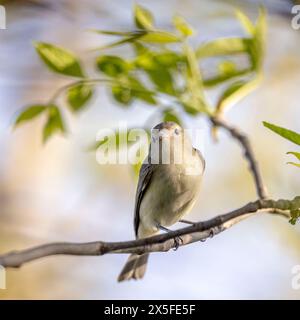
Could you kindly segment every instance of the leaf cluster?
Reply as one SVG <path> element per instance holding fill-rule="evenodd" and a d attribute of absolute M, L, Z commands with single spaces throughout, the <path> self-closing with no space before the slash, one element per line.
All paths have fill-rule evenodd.
<path fill-rule="evenodd" d="M 257 21 L 253 23 L 246 15 L 239 11 L 235 13 L 245 31 L 245 36 L 215 39 L 194 48 L 188 40 L 196 33 L 191 25 L 187 23 L 183 17 L 176 15 L 172 21 L 172 29 L 166 30 L 159 28 L 156 24 L 153 14 L 147 9 L 139 5 L 134 5 L 134 29 L 129 31 L 92 30 L 92 31 L 115 39 L 106 45 L 96 49 L 97 55 L 94 65 L 100 76 L 96 79 L 89 77 L 80 60 L 75 54 L 66 49 L 53 44 L 42 42 L 35 42 L 35 48 L 39 56 L 46 66 L 53 72 L 73 79 L 71 83 L 59 89 L 57 93 L 44 104 L 35 104 L 27 106 L 20 112 L 15 122 L 16 125 L 22 124 L 42 115 L 47 115 L 43 130 L 43 140 L 46 141 L 56 133 L 64 133 L 66 126 L 62 112 L 64 105 L 73 113 L 84 111 L 94 95 L 96 84 L 106 84 L 114 101 L 120 106 L 128 108 L 134 103 L 139 101 L 151 105 L 160 106 L 162 96 L 170 102 L 167 107 L 160 108 L 161 120 L 171 120 L 182 124 L 181 115 L 185 113 L 194 116 L 205 114 L 209 116 L 220 116 L 254 89 L 261 78 L 264 53 L 266 24 L 265 19 L 265 11 L 260 9 Z M 201 65 L 210 59 L 220 59 L 214 77 L 208 77 L 204 74 Z M 207 96 L 208 89 L 221 85 L 223 89 L 215 106 L 211 105 Z M 121 50 L 119 55 L 106 52 L 123 46 L 128 44 L 132 49 L 132 54 L 130 58 L 125 58 Z M 238 55 L 245 55 L 249 64 L 245 67 L 238 66 L 233 59 Z M 61 105 L 57 101 L 60 94 L 65 94 L 65 103 Z"/>

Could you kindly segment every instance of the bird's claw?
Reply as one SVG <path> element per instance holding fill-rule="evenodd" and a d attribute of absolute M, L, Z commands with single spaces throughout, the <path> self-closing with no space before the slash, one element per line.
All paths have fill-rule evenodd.
<path fill-rule="evenodd" d="M 214 229 L 210 229 L 209 236 L 206 238 L 201 239 L 200 242 L 204 242 L 209 238 L 213 238 L 215 234 L 215 233 Z"/>
<path fill-rule="evenodd" d="M 181 243 L 182 244 L 183 244 L 183 240 L 180 236 L 176 236 L 175 238 L 174 236 L 174 251 L 176 251 L 180 245 L 180 241 Z"/>

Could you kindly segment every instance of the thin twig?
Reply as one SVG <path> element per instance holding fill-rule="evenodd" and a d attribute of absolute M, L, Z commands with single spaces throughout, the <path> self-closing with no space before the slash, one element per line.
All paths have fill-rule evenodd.
<path fill-rule="evenodd" d="M 213 125 L 224 129 L 228 131 L 233 137 L 239 141 L 244 150 L 245 157 L 249 163 L 249 169 L 253 176 L 255 183 L 257 194 L 260 199 L 268 199 L 266 188 L 263 181 L 259 166 L 254 154 L 252 147 L 249 140 L 247 136 L 241 132 L 238 128 L 231 125 L 227 123 L 224 119 L 212 117 L 210 119 Z"/>
<path fill-rule="evenodd" d="M 180 237 L 179 247 L 185 245 L 199 241 L 203 241 L 212 236 L 226 230 L 242 220 L 259 212 L 264 211 L 289 218 L 290 216 L 290 211 L 296 208 L 300 208 L 300 196 L 292 200 L 259 200 L 251 202 L 240 208 L 206 221 L 196 223 L 191 226 L 151 237 L 137 240 L 120 242 L 105 242 L 101 241 L 86 243 L 52 243 L 39 246 L 20 251 L 16 251 L 0 255 L 0 264 L 4 267 L 19 267 L 24 263 L 45 257 L 55 255 L 97 256 L 103 255 L 109 253 L 116 253 L 121 254 L 135 253 L 140 254 L 148 252 L 158 252 L 167 251 L 175 247 L 174 239 Z"/>
<path fill-rule="evenodd" d="M 155 95 L 155 92 L 150 90 L 144 89 L 135 85 L 128 85 L 125 83 L 121 81 L 117 80 L 113 80 L 105 78 L 86 78 L 84 79 L 76 80 L 65 85 L 59 88 L 53 95 L 49 100 L 49 105 L 54 104 L 57 99 L 62 94 L 67 90 L 73 87 L 84 84 L 91 85 L 101 84 L 118 85 L 125 89 L 132 90 L 137 92 L 150 94 Z"/>

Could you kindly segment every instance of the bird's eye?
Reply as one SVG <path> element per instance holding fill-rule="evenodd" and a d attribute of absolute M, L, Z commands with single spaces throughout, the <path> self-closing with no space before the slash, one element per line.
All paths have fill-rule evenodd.
<path fill-rule="evenodd" d="M 177 127 L 174 131 L 176 135 L 179 135 L 179 129 Z"/>

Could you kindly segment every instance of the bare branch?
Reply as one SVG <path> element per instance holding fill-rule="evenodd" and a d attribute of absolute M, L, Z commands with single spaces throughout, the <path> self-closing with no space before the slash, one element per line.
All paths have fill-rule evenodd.
<path fill-rule="evenodd" d="M 230 212 L 216 217 L 206 221 L 196 223 L 188 227 L 151 237 L 137 240 L 120 242 L 105 242 L 101 241 L 86 243 L 52 243 L 39 246 L 20 251 L 16 251 L 0 255 L 0 264 L 4 267 L 19 267 L 23 264 L 44 257 L 55 255 L 97 256 L 112 253 L 124 254 L 133 253 L 141 254 L 147 252 L 160 252 L 167 251 L 173 248 L 175 244 L 174 239 L 180 237 L 179 245 L 181 246 L 200 241 L 204 241 L 211 236 L 226 230 L 246 218 L 263 211 L 290 218 L 290 211 L 300 207 L 300 196 L 292 200 L 259 200 L 251 202 L 240 208 Z"/>
<path fill-rule="evenodd" d="M 248 159 L 250 172 L 252 173 L 255 183 L 257 194 L 260 199 L 268 199 L 266 188 L 263 182 L 262 175 L 261 175 L 258 163 L 256 159 L 248 137 L 244 134 L 236 127 L 229 124 L 224 120 L 220 118 L 211 117 L 210 120 L 214 126 L 221 127 L 229 132 L 233 137 L 239 141 L 244 150 L 245 158 Z"/>

